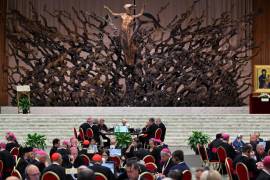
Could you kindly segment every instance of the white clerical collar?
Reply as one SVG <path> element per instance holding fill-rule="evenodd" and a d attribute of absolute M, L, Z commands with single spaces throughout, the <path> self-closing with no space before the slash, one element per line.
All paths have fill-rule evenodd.
<path fill-rule="evenodd" d="M 266 174 L 270 175 L 270 172 L 268 170 L 264 169 L 263 170 Z"/>
<path fill-rule="evenodd" d="M 60 166 L 61 165 L 57 162 L 53 162 L 52 164 L 55 164 Z"/>
<path fill-rule="evenodd" d="M 177 163 L 180 164 L 184 163 L 184 161 L 183 161 L 181 162 Z"/>

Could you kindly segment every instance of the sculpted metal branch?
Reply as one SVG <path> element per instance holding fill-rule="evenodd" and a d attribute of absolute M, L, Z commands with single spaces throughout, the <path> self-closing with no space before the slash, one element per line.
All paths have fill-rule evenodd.
<path fill-rule="evenodd" d="M 249 28 L 245 33 L 240 26 L 251 27 L 254 14 L 247 14 L 243 18 L 233 19 L 229 12 L 225 12 L 211 23 L 206 25 L 204 16 L 197 17 L 192 15 L 196 2 L 184 13 L 176 16 L 165 25 L 161 26 L 160 19 L 160 13 L 165 12 L 168 4 L 162 7 L 156 16 L 145 11 L 143 7 L 138 15 L 132 15 L 133 4 L 125 4 L 126 13 L 116 13 L 106 7 L 111 16 L 118 16 L 122 18 L 121 33 L 114 32 L 117 28 L 110 19 L 108 15 L 104 17 L 72 8 L 69 12 L 61 10 L 50 12 L 44 7 L 44 12 L 58 21 L 60 28 L 52 27 L 49 21 L 32 7 L 33 18 L 28 18 L 16 10 L 10 10 L 8 14 L 7 27 L 8 51 L 10 63 L 9 74 L 9 93 L 15 106 L 16 102 L 16 84 L 29 84 L 31 88 L 31 102 L 38 106 L 240 106 L 244 104 L 250 87 L 250 73 L 245 74 L 244 69 L 252 57 L 250 52 L 256 48 L 249 33 Z M 238 38 L 238 43 L 232 44 L 234 38 Z M 76 15 L 71 17 L 71 10 Z M 112 31 L 107 26 L 114 27 Z"/>

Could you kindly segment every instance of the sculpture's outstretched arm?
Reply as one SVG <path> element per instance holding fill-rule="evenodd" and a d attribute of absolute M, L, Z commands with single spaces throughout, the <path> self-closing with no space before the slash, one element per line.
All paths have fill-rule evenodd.
<path fill-rule="evenodd" d="M 137 18 L 143 15 L 145 8 L 145 3 L 142 8 L 140 13 L 136 15 L 135 15 L 132 17 Z"/>
<path fill-rule="evenodd" d="M 104 5 L 104 8 L 110 13 L 114 16 L 121 16 L 123 14 L 121 13 L 114 13 L 108 6 Z"/>

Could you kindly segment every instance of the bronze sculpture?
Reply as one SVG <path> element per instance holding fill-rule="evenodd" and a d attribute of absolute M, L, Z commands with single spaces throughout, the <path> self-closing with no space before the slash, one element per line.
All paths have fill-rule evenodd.
<path fill-rule="evenodd" d="M 124 13 L 116 13 L 112 11 L 109 7 L 105 6 L 104 7 L 108 12 L 114 16 L 118 16 L 121 17 L 122 21 L 121 30 L 122 30 L 121 37 L 121 43 L 124 50 L 124 52 L 126 59 L 126 63 L 129 65 L 134 65 L 135 56 L 136 50 L 136 46 L 134 41 L 133 43 L 133 37 L 134 21 L 135 19 L 140 17 L 143 15 L 145 6 L 144 4 L 139 14 L 135 15 L 132 14 L 132 10 L 137 6 L 133 4 L 126 4 L 125 3 L 124 8 L 127 11 Z"/>

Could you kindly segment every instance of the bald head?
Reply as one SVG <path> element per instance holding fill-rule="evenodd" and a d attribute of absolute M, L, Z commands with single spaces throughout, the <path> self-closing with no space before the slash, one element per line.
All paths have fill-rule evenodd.
<path fill-rule="evenodd" d="M 127 122 L 127 119 L 122 119 L 122 125 L 125 126 L 126 126 Z"/>
<path fill-rule="evenodd" d="M 14 176 L 9 176 L 11 177 L 6 178 L 6 180 L 20 180 L 20 179 Z"/>
<path fill-rule="evenodd" d="M 29 180 L 38 180 L 40 176 L 40 172 L 37 166 L 36 166 L 32 164 L 31 164 L 27 166 L 25 170 L 26 179 Z"/>
<path fill-rule="evenodd" d="M 95 178 L 94 171 L 86 167 L 87 168 L 80 168 L 80 171 L 78 168 L 78 171 L 77 180 L 95 180 Z"/>

